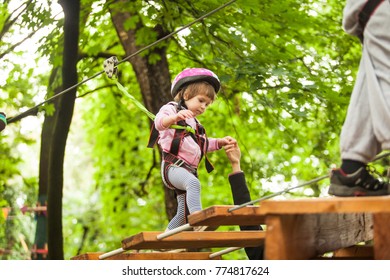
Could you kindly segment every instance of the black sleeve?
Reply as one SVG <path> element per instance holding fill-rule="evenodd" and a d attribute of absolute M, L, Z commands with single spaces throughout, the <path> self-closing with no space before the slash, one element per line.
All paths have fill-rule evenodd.
<path fill-rule="evenodd" d="M 244 172 L 238 172 L 240 173 L 235 173 L 230 175 L 229 178 L 229 182 L 230 184 L 233 197 L 233 201 L 235 205 L 238 205 L 251 201 L 251 199 L 249 191 L 247 186 Z"/>
<path fill-rule="evenodd" d="M 250 193 L 247 186 L 244 172 L 238 172 L 229 176 L 229 181 L 233 197 L 233 201 L 235 205 L 240 205 L 247 202 L 251 201 Z M 249 247 L 245 248 L 246 253 L 248 257 L 248 259 L 253 260 L 259 260 L 263 259 L 263 253 L 264 249 L 262 245 L 258 247 Z M 240 226 L 240 230 L 262 230 L 262 226 Z"/>

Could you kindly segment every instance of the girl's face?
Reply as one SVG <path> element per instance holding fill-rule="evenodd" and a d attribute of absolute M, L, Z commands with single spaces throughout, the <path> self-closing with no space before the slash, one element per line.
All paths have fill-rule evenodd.
<path fill-rule="evenodd" d="M 212 103 L 212 101 L 208 96 L 201 94 L 199 94 L 188 100 L 185 100 L 185 104 L 190 111 L 194 114 L 194 117 L 200 115 L 205 112 L 206 108 Z"/>

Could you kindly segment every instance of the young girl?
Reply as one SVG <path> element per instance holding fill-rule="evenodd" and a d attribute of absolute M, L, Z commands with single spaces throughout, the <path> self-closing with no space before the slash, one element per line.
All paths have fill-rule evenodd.
<path fill-rule="evenodd" d="M 170 102 L 162 107 L 156 116 L 154 124 L 159 134 L 159 138 L 158 143 L 163 152 L 163 161 L 161 169 L 162 176 L 164 183 L 167 187 L 175 190 L 177 195 L 178 208 L 175 216 L 168 225 L 167 230 L 170 230 L 180 226 L 186 224 L 188 215 L 202 209 L 200 194 L 201 188 L 199 180 L 197 176 L 197 169 L 201 159 L 204 156 L 206 160 L 206 167 L 210 173 L 213 169 L 207 158 L 206 153 L 217 150 L 230 143 L 236 143 L 232 137 L 227 136 L 223 138 L 207 138 L 204 129 L 198 121 L 196 117 L 204 113 L 207 108 L 215 99 L 216 95 L 220 88 L 220 82 L 217 76 L 211 70 L 200 68 L 187 68 L 177 75 L 172 83 L 171 94 L 176 102 Z M 178 125 L 192 128 L 192 132 L 187 129 L 178 129 L 170 128 L 171 125 Z"/>

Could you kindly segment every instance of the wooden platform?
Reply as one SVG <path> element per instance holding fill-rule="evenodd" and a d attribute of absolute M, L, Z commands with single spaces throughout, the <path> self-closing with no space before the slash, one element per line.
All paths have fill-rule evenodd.
<path fill-rule="evenodd" d="M 277 200 L 267 200 L 262 202 L 261 207 L 261 213 L 265 215 L 270 214 L 310 214 L 333 213 L 390 213 L 390 196 L 382 196 L 378 197 L 347 197 L 343 198 L 339 197 L 315 198 L 296 199 L 279 201 Z"/>
<path fill-rule="evenodd" d="M 143 253 L 124 253 L 112 256 L 107 258 L 106 260 L 209 260 L 211 252 L 182 252 L 178 253 L 170 252 L 145 252 Z M 99 260 L 99 256 L 104 253 L 94 252 L 92 253 L 87 253 L 76 256 L 70 259 L 73 260 Z M 222 260 L 221 256 L 217 256 L 212 258 L 214 260 Z"/>
<path fill-rule="evenodd" d="M 178 249 L 185 248 L 189 249 L 200 248 L 210 248 L 233 247 L 256 247 L 264 244 L 265 233 L 260 231 L 238 231 L 222 232 L 218 231 L 214 232 L 200 232 L 184 231 L 160 240 L 156 237 L 163 232 L 143 232 L 122 240 L 122 247 L 124 250 L 155 249 Z"/>
<path fill-rule="evenodd" d="M 333 251 L 355 245 L 360 242 L 374 240 L 374 259 L 390 259 L 390 196 L 381 197 L 362 197 L 302 199 L 278 201 L 264 201 L 261 206 L 262 212 L 266 215 L 267 235 L 265 245 L 265 258 L 270 259 L 310 259 L 326 252 Z M 286 245 L 281 245 L 279 240 L 283 240 Z"/>
<path fill-rule="evenodd" d="M 343 198 L 337 197 L 285 200 L 267 200 L 262 202 L 260 206 L 248 206 L 232 212 L 227 211 L 235 206 L 212 206 L 198 213 L 189 216 L 189 224 L 194 225 L 229 225 L 233 224 L 240 225 L 255 225 L 266 224 L 265 259 L 312 259 L 328 252 L 337 251 L 340 258 L 340 252 L 353 252 L 351 251 L 343 250 L 361 242 L 374 240 L 375 244 L 371 249 L 373 253 L 366 258 L 385 259 L 390 259 L 390 196 L 382 196 L 380 197 L 349 197 Z"/>
<path fill-rule="evenodd" d="M 312 198 L 288 200 L 267 200 L 262 202 L 260 206 L 248 206 L 229 212 L 235 205 L 212 206 L 188 217 L 189 224 L 193 226 L 255 225 L 264 224 L 266 231 L 193 232 L 189 231 L 181 232 L 160 240 L 156 238 L 162 232 L 142 232 L 122 240 L 122 246 L 124 250 L 200 248 L 251 247 L 265 246 L 265 259 L 273 260 L 304 259 L 319 259 L 326 253 L 334 252 L 333 259 L 390 259 L 390 196 L 381 196 L 383 197 Z M 374 245 L 365 247 L 355 245 L 370 241 Z M 184 259 L 182 252 L 172 258 Z M 125 257 L 130 259 L 131 255 Z"/>

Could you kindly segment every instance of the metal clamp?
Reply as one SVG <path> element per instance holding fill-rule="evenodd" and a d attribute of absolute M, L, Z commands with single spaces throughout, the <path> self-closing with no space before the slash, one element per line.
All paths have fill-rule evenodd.
<path fill-rule="evenodd" d="M 105 72 L 109 78 L 112 78 L 113 76 L 117 76 L 117 72 L 118 72 L 117 68 L 118 60 L 116 56 L 112 56 L 104 61 L 103 67 Z"/>

